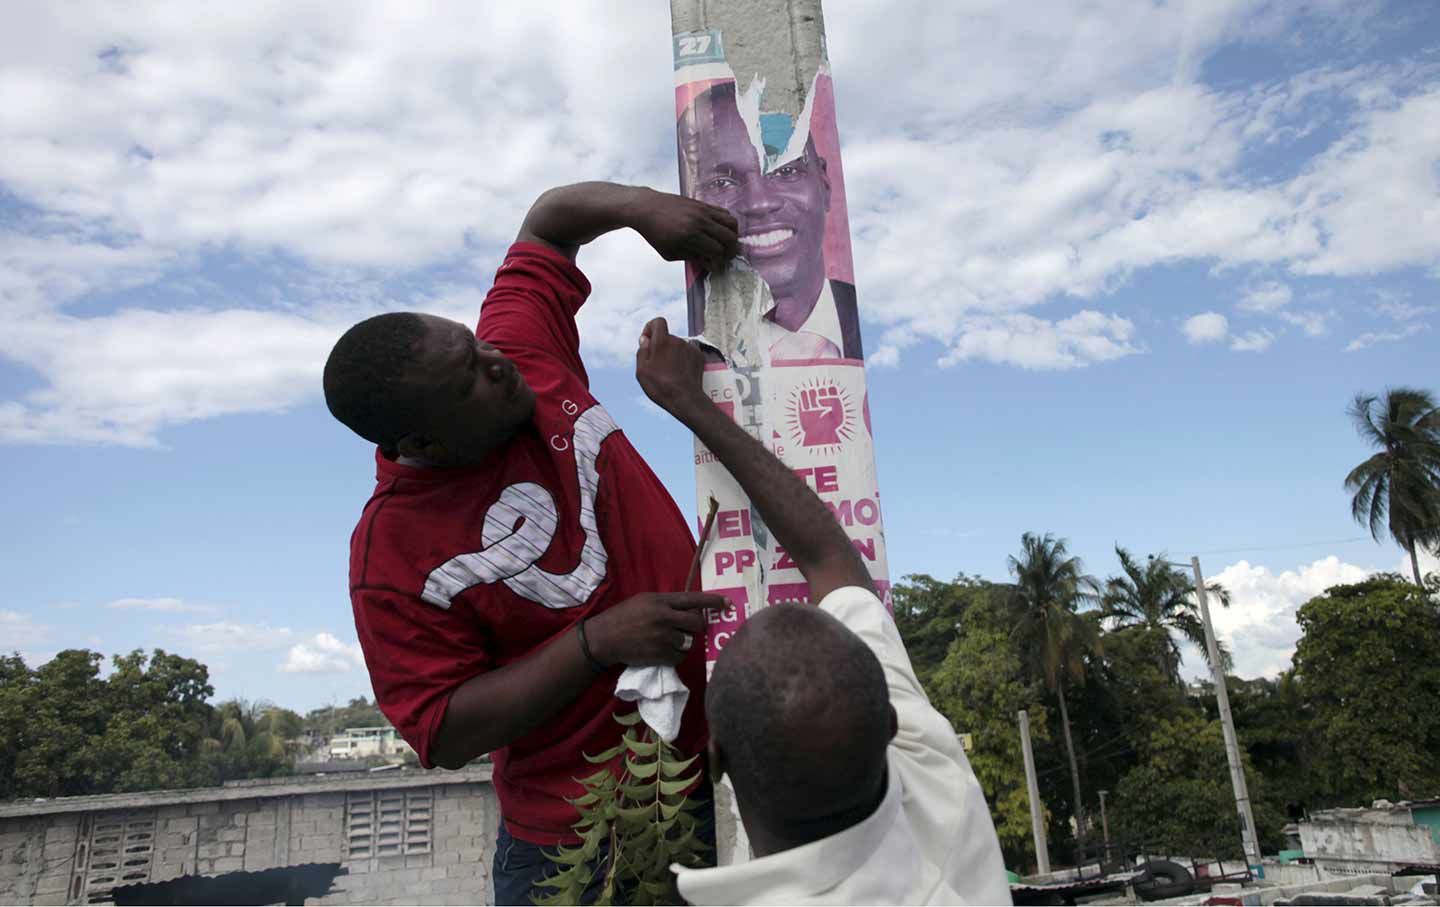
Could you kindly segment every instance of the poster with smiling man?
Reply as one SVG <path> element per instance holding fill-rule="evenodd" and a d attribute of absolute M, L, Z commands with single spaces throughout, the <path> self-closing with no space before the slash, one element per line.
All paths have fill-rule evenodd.
<path fill-rule="evenodd" d="M 707 390 L 734 418 L 811 484 L 849 533 L 889 606 L 889 584 L 833 95 L 818 1 L 796 0 L 764 10 L 672 0 L 678 154 L 682 193 L 728 209 L 738 220 L 742 255 L 721 272 L 686 271 L 689 330 L 716 353 L 706 377 Z M 759 607 L 808 596 L 804 578 L 774 542 L 733 478 L 696 442 L 697 495 L 702 522 L 713 495 L 719 506 L 702 564 L 701 586 L 730 598 L 731 608 L 710 616 L 709 659 L 712 663 L 738 625 Z"/>

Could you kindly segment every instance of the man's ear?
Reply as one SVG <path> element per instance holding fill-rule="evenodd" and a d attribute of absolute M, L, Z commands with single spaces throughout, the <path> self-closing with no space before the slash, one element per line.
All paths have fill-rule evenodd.
<path fill-rule="evenodd" d="M 707 744 L 707 756 L 710 778 L 712 785 L 719 785 L 725 774 L 725 764 L 723 751 L 712 735 Z"/>
<path fill-rule="evenodd" d="M 888 740 L 893 740 L 898 733 L 898 717 L 893 705 L 888 706 L 890 714 L 890 728 Z"/>

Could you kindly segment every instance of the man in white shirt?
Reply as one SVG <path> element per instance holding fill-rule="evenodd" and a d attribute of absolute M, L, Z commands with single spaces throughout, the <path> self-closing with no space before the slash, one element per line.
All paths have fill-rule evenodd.
<path fill-rule="evenodd" d="M 686 340 L 670 336 L 663 318 L 647 324 L 637 354 L 637 378 L 648 396 L 693 431 L 741 484 L 774 536 L 804 573 L 818 606 L 778 605 L 754 614 L 726 646 L 707 688 L 711 771 L 730 775 L 755 860 L 702 871 L 677 868 L 679 893 L 693 904 L 951 903 L 1009 904 L 1010 896 L 999 846 L 982 792 L 950 724 L 930 705 L 915 675 L 893 621 L 875 595 L 868 573 L 843 530 L 811 489 L 718 408 L 702 390 L 703 354 Z"/>

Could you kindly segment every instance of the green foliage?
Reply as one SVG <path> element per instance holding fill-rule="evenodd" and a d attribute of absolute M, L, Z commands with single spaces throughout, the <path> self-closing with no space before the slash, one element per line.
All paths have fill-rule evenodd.
<path fill-rule="evenodd" d="M 213 693 L 204 664 L 157 650 L 149 657 L 138 651 L 114 658 L 114 671 L 108 679 L 100 679 L 101 654 L 84 650 L 65 650 L 37 669 L 30 669 L 16 656 L 0 660 L 0 748 L 0 764 L 11 769 L 0 775 L 0 798 L 67 796 L 206 784 L 209 774 L 203 758 L 206 724 L 210 708 L 204 700 Z"/>
<path fill-rule="evenodd" d="M 1178 686 L 1181 682 L 1179 668 L 1182 660 L 1176 635 L 1196 645 L 1208 663 L 1209 659 L 1201 617 L 1190 575 L 1168 563 L 1164 553 L 1148 558 L 1142 566 L 1125 548 L 1115 546 L 1123 574 L 1108 579 L 1105 584 L 1102 601 L 1106 621 L 1113 629 L 1144 628 L 1167 643 L 1158 655 L 1162 669 L 1169 679 Z M 1210 605 L 1229 606 L 1229 594 L 1217 584 L 1206 584 Z M 1227 670 L 1232 666 L 1229 653 L 1217 642 L 1217 649 L 1222 667 Z"/>
<path fill-rule="evenodd" d="M 1227 859 L 1241 857 L 1241 829 L 1231 784 L 1220 723 L 1195 717 L 1162 722 L 1143 748 L 1142 760 L 1117 786 L 1109 813 L 1113 838 L 1124 844 L 1168 850 L 1172 853 L 1214 856 Z M 1278 829 L 1285 819 L 1264 797 L 1264 784 L 1243 752 L 1255 821 L 1263 836 Z"/>
<path fill-rule="evenodd" d="M 1056 696 L 1072 785 L 1072 808 L 1078 829 L 1085 830 L 1083 790 L 1066 699 L 1066 682 L 1083 683 L 1086 662 L 1101 655 L 1099 612 L 1081 613 L 1081 606 L 1098 602 L 1099 586 L 1093 578 L 1084 574 L 1080 559 L 1068 556 L 1067 543 L 1048 534 L 1039 536 L 1026 532 L 1022 537 L 1023 555 L 1009 558 L 1010 570 L 1016 581 L 1013 596 L 1014 637 L 1024 663 Z"/>
<path fill-rule="evenodd" d="M 1257 775 L 1264 780 L 1264 792 L 1260 795 L 1277 812 L 1283 813 L 1290 802 L 1320 807 L 1326 800 L 1316 769 L 1317 751 L 1312 735 L 1313 715 L 1293 672 L 1287 670 L 1276 680 L 1227 678 L 1228 695 L 1239 742 L 1246 750 Z M 1262 827 L 1262 844 L 1272 842 L 1275 849 L 1282 847 L 1278 830 Z M 1218 718 L 1218 708 L 1212 696 L 1203 698 L 1206 716 Z"/>
<path fill-rule="evenodd" d="M 1352 496 L 1352 515 L 1378 541 L 1385 532 L 1409 553 L 1416 586 L 1424 586 L 1418 563 L 1417 548 L 1440 549 L 1440 410 L 1430 392 L 1409 388 L 1391 388 L 1381 397 L 1358 393 L 1348 411 L 1359 435 L 1379 451 L 1350 471 L 1343 483 Z"/>
<path fill-rule="evenodd" d="M 1081 613 L 1081 607 L 1099 602 L 1099 585 L 1093 578 L 1084 574 L 1081 559 L 1068 556 L 1067 542 L 1047 534 L 1042 537 L 1026 532 L 1022 537 L 1023 556 L 1009 558 L 1010 570 L 1016 581 L 1014 594 L 1015 622 L 1014 637 L 1029 668 L 1043 678 L 1049 690 L 1059 690 L 1067 679 L 1076 682 L 1083 680 L 1085 658 L 1099 652 L 1099 628 L 1097 622 Z"/>
<path fill-rule="evenodd" d="M 533 898 L 537 905 L 577 904 L 594 881 L 601 881 L 597 905 L 615 904 L 620 897 L 633 904 L 662 904 L 679 902 L 669 867 L 673 863 L 698 867 L 708 846 L 696 836 L 696 805 L 682 793 L 699 779 L 699 769 L 686 776 L 698 758 L 682 759 L 680 753 L 641 725 L 638 713 L 617 714 L 613 718 L 625 728 L 620 745 L 585 759 L 605 767 L 580 780 L 586 791 L 573 801 L 580 818 L 573 826 L 582 839 L 578 846 L 561 848 L 548 858 L 561 869 L 535 886 L 550 893 Z"/>
<path fill-rule="evenodd" d="M 1041 748 L 1049 744 L 1046 710 L 1039 702 L 1040 690 L 1024 678 L 1019 655 L 1010 644 L 1003 587 L 992 587 L 988 593 L 975 595 L 942 664 L 934 671 L 930 691 L 932 702 L 959 732 L 972 734 L 973 746 L 968 758 L 982 786 L 1008 866 L 1033 865 L 1034 855 L 1022 751 L 1015 720 L 1020 709 L 1029 709 L 1034 747 Z"/>
<path fill-rule="evenodd" d="M 297 714 L 265 702 L 251 702 L 235 699 L 219 703 L 212 712 L 208 750 L 212 774 L 217 782 L 239 779 L 271 777 L 288 774 L 293 770 L 294 758 L 298 745 L 287 745 L 287 732 L 295 729 L 301 720 Z"/>
<path fill-rule="evenodd" d="M 114 657 L 110 676 L 100 678 L 101 654 L 85 650 L 67 650 L 33 670 L 17 656 L 0 657 L 0 800 L 24 797 L 54 797 L 214 785 L 233 778 L 262 777 L 289 772 L 294 760 L 281 735 L 299 724 L 299 716 L 270 706 L 231 702 L 213 706 L 207 701 L 213 692 L 205 665 L 158 649 L 148 656 L 140 650 Z"/>
<path fill-rule="evenodd" d="M 1395 575 L 1378 575 L 1358 584 L 1336 586 L 1301 606 L 1296 617 L 1303 632 L 1294 658 L 1296 681 L 1314 717 L 1309 726 L 1319 752 L 1315 763 L 1325 801 L 1354 805 L 1380 798 L 1395 800 L 1434 796 L 1440 789 L 1440 709 L 1440 611 L 1436 599 Z"/>
<path fill-rule="evenodd" d="M 390 724 L 377 705 L 364 697 L 358 697 L 350 700 L 346 706 L 328 706 L 313 710 L 305 715 L 302 722 L 302 731 L 313 735 L 327 737 L 340 733 L 347 728 L 384 726 Z"/>
<path fill-rule="evenodd" d="M 282 741 L 297 740 L 304 732 L 304 721 L 299 714 L 291 710 L 273 706 L 264 711 L 257 722 L 257 730 L 271 734 Z"/>
<path fill-rule="evenodd" d="M 1184 687 L 1178 684 L 1171 672 L 1173 640 L 1166 631 L 1140 625 L 1114 629 L 1104 635 L 1104 657 L 1094 682 L 1086 687 L 1087 693 L 1104 695 L 1107 711 L 1118 719 L 1116 732 L 1122 734 L 1136 753 L 1141 749 L 1163 721 L 1196 714 L 1186 698 Z"/>
<path fill-rule="evenodd" d="M 985 581 L 960 575 L 950 582 L 943 582 L 924 574 L 909 575 L 892 587 L 895 621 L 921 685 L 929 688 L 932 675 L 945 658 L 962 625 L 968 611 L 975 602 L 988 596 L 995 586 Z"/>

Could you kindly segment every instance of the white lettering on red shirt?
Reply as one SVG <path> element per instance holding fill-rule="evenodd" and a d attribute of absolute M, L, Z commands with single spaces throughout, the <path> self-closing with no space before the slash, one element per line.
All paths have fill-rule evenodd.
<path fill-rule="evenodd" d="M 580 500 L 579 521 L 585 537 L 578 565 L 568 574 L 550 573 L 537 565 L 553 541 L 559 514 L 552 494 L 541 485 L 527 481 L 507 486 L 485 513 L 481 550 L 455 556 L 429 573 L 421 597 L 427 602 L 448 610 L 454 597 L 474 585 L 503 581 L 514 593 L 551 609 L 574 608 L 586 602 L 605 577 L 607 555 L 597 527 L 594 502 L 600 479 L 596 464 L 602 442 L 619 428 L 599 403 L 586 410 L 575 423 L 573 439 Z"/>

